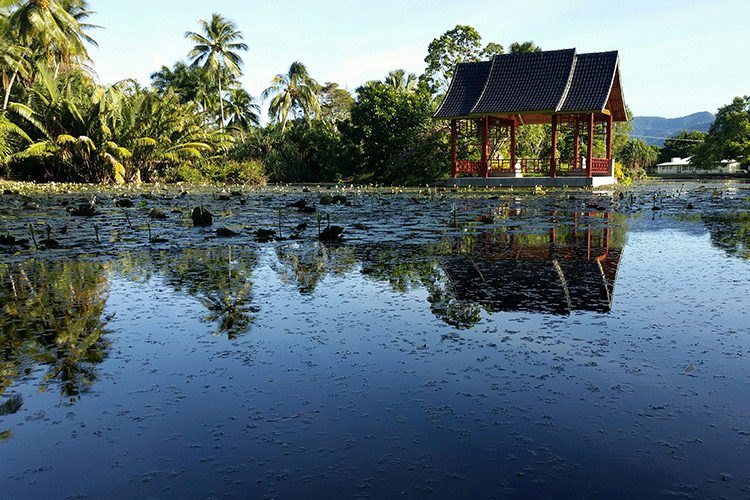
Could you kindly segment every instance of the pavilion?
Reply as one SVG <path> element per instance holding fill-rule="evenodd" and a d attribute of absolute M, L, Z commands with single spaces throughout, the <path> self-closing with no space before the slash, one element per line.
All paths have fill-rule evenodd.
<path fill-rule="evenodd" d="M 452 81 L 442 103 L 432 118 L 451 121 L 451 176 L 447 185 L 462 186 L 595 186 L 615 183 L 612 155 L 613 123 L 627 121 L 619 68 L 618 51 L 576 54 L 575 48 L 551 51 L 496 55 L 489 61 L 457 64 Z M 516 152 L 518 127 L 535 124 L 551 125 L 551 151 L 548 158 L 518 158 Z M 558 158 L 558 136 L 563 135 L 574 138 L 571 158 Z M 604 138 L 603 157 L 594 157 L 594 137 Z M 459 158 L 468 146 L 480 150 L 473 159 Z"/>

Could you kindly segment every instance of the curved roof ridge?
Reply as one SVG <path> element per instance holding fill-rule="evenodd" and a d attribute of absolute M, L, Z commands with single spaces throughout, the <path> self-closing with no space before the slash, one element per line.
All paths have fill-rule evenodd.
<path fill-rule="evenodd" d="M 453 77 L 442 103 L 432 117 L 444 119 L 464 117 L 468 116 L 471 109 L 477 101 L 486 84 L 491 66 L 491 61 L 483 61 L 479 62 L 461 63 L 456 65 Z"/>
<path fill-rule="evenodd" d="M 565 89 L 555 110 L 555 111 L 559 111 L 566 99 L 569 93 L 575 72 L 576 65 L 578 58 L 574 53 L 573 63 L 572 63 L 567 82 Z"/>
<path fill-rule="evenodd" d="M 613 85 L 617 71 L 619 58 L 617 51 L 587 53 L 578 55 L 576 69 L 572 76 L 571 87 L 565 100 L 560 107 L 559 112 L 602 112 L 606 107 Z"/>

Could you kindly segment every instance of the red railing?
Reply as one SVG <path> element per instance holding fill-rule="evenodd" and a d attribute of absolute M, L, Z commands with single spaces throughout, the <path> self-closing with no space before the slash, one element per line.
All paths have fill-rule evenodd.
<path fill-rule="evenodd" d="M 605 159 L 597 158 L 593 158 L 591 164 L 591 170 L 593 175 L 605 175 L 609 174 L 609 160 Z"/>
<path fill-rule="evenodd" d="M 522 174 L 549 174 L 549 159 L 533 158 L 518 158 L 515 163 L 510 159 L 494 159 L 488 161 L 489 175 L 514 175 L 516 172 L 516 165 L 520 163 L 520 170 Z"/>
<path fill-rule="evenodd" d="M 474 175 L 479 175 L 481 165 L 481 161 L 467 160 L 457 160 L 457 174 Z"/>
<path fill-rule="evenodd" d="M 521 174 L 550 175 L 550 158 L 519 158 Z M 488 176 L 516 175 L 516 165 L 511 159 L 489 159 L 488 164 Z M 586 176 L 586 171 L 581 162 L 577 162 L 571 158 L 558 159 L 556 171 L 558 176 Z M 482 162 L 475 160 L 457 160 L 457 174 L 470 175 L 480 175 Z M 591 163 L 592 167 L 592 175 L 608 175 L 610 162 L 606 159 L 593 158 Z"/>

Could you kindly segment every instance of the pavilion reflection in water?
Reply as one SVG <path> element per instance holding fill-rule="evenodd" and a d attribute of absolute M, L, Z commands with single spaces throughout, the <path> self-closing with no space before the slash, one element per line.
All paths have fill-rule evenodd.
<path fill-rule="evenodd" d="M 551 214 L 552 226 L 543 234 L 521 230 L 517 227 L 487 230 L 471 242 L 461 239 L 453 241 L 453 252 L 441 262 L 457 299 L 477 303 L 492 311 L 528 311 L 559 314 L 568 314 L 576 310 L 606 312 L 611 311 L 615 280 L 623 248 L 612 246 L 609 213 Z"/>

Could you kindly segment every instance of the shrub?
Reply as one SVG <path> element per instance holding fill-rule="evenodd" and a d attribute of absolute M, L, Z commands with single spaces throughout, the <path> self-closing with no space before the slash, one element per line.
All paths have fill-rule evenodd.
<path fill-rule="evenodd" d="M 167 176 L 167 180 L 177 182 L 185 182 L 196 183 L 205 182 L 235 184 L 247 184 L 262 185 L 266 184 L 267 180 L 263 164 L 260 160 L 250 159 L 239 161 L 232 160 L 222 157 L 203 159 L 194 164 L 182 163 L 172 170 Z"/>

